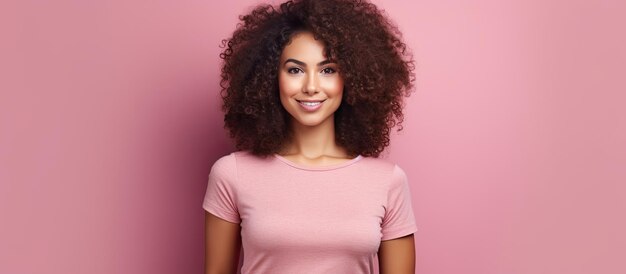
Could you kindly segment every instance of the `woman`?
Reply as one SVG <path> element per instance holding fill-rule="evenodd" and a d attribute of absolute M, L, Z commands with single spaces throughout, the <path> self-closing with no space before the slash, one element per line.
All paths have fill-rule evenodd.
<path fill-rule="evenodd" d="M 229 40 L 225 40 L 224 61 L 221 73 L 226 127 L 235 141 L 238 151 L 222 157 L 212 167 L 203 206 L 206 211 L 206 273 L 236 273 L 241 250 L 243 254 L 241 273 L 414 273 L 415 257 L 413 233 L 417 231 L 406 174 L 399 166 L 377 157 L 389 143 L 390 129 L 402 122 L 403 97 L 410 95 L 414 78 L 412 60 L 407 54 L 399 32 L 373 4 L 362 1 L 318 0 L 287 1 L 277 8 L 267 5 L 258 6 L 249 14 L 241 17 L 242 22 Z"/>

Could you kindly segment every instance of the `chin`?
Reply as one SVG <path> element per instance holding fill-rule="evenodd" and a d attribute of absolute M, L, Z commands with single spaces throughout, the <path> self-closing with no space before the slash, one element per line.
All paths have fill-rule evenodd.
<path fill-rule="evenodd" d="M 321 125 L 325 123 L 328 119 L 332 119 L 332 116 L 331 116 L 324 119 L 316 119 L 318 118 L 310 119 L 303 119 L 305 120 L 299 119 L 295 119 L 294 117 L 294 121 L 298 124 L 305 126 L 312 127 Z"/>
<path fill-rule="evenodd" d="M 301 125 L 311 127 L 319 125 L 323 122 L 319 121 L 309 121 L 295 120 L 296 123 Z"/>

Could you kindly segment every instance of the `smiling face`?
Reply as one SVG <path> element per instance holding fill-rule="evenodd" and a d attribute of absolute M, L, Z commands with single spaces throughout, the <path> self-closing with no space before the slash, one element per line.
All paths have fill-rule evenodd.
<path fill-rule="evenodd" d="M 290 42 L 284 48 L 281 54 L 278 75 L 280 98 L 282 105 L 292 117 L 292 122 L 307 126 L 315 126 L 325 123 L 333 123 L 334 113 L 341 103 L 343 92 L 343 79 L 338 72 L 337 64 L 333 60 L 329 60 L 324 54 L 324 46 L 323 42 L 316 40 L 311 32 L 301 32 L 293 35 Z"/>

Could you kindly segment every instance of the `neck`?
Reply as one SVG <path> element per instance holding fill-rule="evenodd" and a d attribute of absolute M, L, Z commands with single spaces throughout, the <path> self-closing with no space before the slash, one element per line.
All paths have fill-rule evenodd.
<path fill-rule="evenodd" d="M 324 155 L 340 157 L 346 154 L 344 149 L 337 145 L 335 141 L 335 137 L 334 118 L 331 116 L 323 122 L 315 126 L 309 126 L 303 125 L 292 119 L 291 123 L 292 135 L 290 142 L 285 146 L 284 153 L 290 155 L 297 154 L 309 158 L 317 158 Z"/>

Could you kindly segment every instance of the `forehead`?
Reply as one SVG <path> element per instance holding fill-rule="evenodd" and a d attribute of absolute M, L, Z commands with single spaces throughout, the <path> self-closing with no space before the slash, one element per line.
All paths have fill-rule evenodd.
<path fill-rule="evenodd" d="M 297 59 L 304 62 L 308 63 L 309 62 L 316 63 L 326 59 L 324 51 L 324 43 L 319 40 L 315 40 L 314 35 L 310 32 L 301 32 L 293 35 L 290 41 L 284 48 L 281 54 L 281 60 L 285 60 L 290 58 Z"/>

